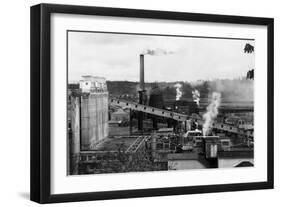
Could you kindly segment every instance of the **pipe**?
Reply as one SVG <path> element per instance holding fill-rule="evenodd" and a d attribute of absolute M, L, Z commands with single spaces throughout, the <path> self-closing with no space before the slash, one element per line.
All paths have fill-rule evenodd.
<path fill-rule="evenodd" d="M 129 120 L 130 118 L 129 123 L 130 123 L 129 128 L 129 133 L 131 137 L 132 135 L 132 129 L 133 125 L 132 120 L 133 122 L 132 117 L 132 109 L 130 109 L 129 112 Z"/>

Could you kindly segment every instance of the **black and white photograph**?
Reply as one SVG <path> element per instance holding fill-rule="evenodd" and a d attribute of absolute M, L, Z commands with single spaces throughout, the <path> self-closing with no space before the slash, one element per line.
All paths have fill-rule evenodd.
<path fill-rule="evenodd" d="M 137 8 L 108 6 L 99 6 L 52 4 L 38 4 L 30 7 L 30 133 L 30 200 L 40 203 L 47 203 L 151 197 L 270 189 L 274 187 L 274 18 L 245 13 L 241 15 L 228 12 L 197 12 L 188 9 L 179 11 L 168 8 L 162 11 L 158 4 L 154 9 L 149 2 L 148 8 Z M 250 194 L 240 192 L 232 201 L 223 196 L 224 200 L 219 199 L 215 196 L 206 196 L 208 205 L 219 205 L 217 201 L 221 200 L 221 204 L 248 201 L 246 205 L 251 205 L 254 199 L 248 199 Z M 190 205 L 198 205 L 198 197 L 194 197 L 194 202 L 188 201 Z M 160 197 L 166 205 L 175 205 L 173 201 L 167 204 L 165 198 Z"/>
<path fill-rule="evenodd" d="M 66 34 L 67 38 L 67 121 L 66 125 L 67 135 L 67 175 L 72 175 L 143 172 L 155 171 L 194 170 L 207 170 L 213 168 L 238 168 L 245 167 L 250 168 L 255 166 L 254 157 L 255 142 L 254 133 L 254 82 L 255 60 L 255 39 L 200 36 L 183 36 L 156 34 L 118 33 L 109 32 L 69 30 Z"/>

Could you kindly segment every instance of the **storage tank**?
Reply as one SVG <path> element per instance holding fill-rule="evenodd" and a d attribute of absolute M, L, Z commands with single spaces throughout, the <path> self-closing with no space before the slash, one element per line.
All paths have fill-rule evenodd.
<path fill-rule="evenodd" d="M 81 150 L 87 150 L 94 149 L 95 145 L 108 136 L 108 93 L 106 83 L 106 79 L 101 77 L 87 76 L 83 76 L 83 79 L 79 83 L 81 91 L 82 91 L 80 107 L 81 107 Z"/>

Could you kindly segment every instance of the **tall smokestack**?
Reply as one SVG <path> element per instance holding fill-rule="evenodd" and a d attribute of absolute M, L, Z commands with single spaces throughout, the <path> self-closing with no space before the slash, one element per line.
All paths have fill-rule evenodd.
<path fill-rule="evenodd" d="M 144 54 L 140 54 L 140 79 L 139 88 L 140 88 L 138 92 L 139 92 L 139 102 L 140 104 L 144 104 L 144 95 L 145 91 L 144 78 Z M 143 134 L 143 122 L 144 116 L 143 112 L 138 112 L 138 127 L 139 131 Z"/>
<path fill-rule="evenodd" d="M 140 54 L 140 89 L 142 92 L 145 88 L 144 83 L 144 55 L 142 54 Z"/>

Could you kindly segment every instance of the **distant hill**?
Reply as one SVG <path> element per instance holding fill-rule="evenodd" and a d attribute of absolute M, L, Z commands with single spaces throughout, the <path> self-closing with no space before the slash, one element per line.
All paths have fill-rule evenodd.
<path fill-rule="evenodd" d="M 133 95 L 137 95 L 137 88 L 138 84 L 137 82 L 121 81 L 107 81 L 107 86 L 108 90 L 111 95 L 118 96 L 126 94 Z"/>
<path fill-rule="evenodd" d="M 244 79 L 221 79 L 210 81 L 203 81 L 199 84 L 195 85 L 188 82 L 160 82 L 146 83 L 145 86 L 148 94 L 152 93 L 157 84 L 157 90 L 160 90 L 163 95 L 164 99 L 175 99 L 176 93 L 175 84 L 180 83 L 182 86 L 182 99 L 192 99 L 192 91 L 196 89 L 200 92 L 200 97 L 202 100 L 206 100 L 212 92 L 220 92 L 224 100 L 233 101 L 253 101 L 254 95 L 254 90 L 253 86 L 254 81 L 243 78 Z M 114 96 L 129 95 L 136 96 L 138 93 L 138 82 L 122 81 L 107 81 L 107 85 L 109 93 Z"/>

